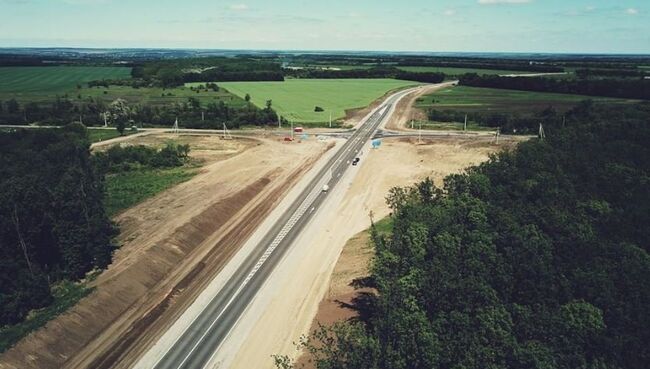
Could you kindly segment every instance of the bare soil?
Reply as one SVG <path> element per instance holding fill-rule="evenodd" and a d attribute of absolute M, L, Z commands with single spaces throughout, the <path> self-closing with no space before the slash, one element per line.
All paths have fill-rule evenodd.
<path fill-rule="evenodd" d="M 122 246 L 115 254 L 113 264 L 90 284 L 96 289 L 75 306 L 23 340 L 0 357 L 0 368 L 26 369 L 31 368 L 127 368 L 166 330 L 219 271 L 258 225 L 300 177 L 331 145 L 320 142 L 284 143 L 274 139 L 245 139 L 225 140 L 209 135 L 181 135 L 151 134 L 129 140 L 128 144 L 162 145 L 169 139 L 191 144 L 193 158 L 204 164 L 199 175 L 144 202 L 118 215 L 115 219 L 122 231 L 117 240 Z"/>

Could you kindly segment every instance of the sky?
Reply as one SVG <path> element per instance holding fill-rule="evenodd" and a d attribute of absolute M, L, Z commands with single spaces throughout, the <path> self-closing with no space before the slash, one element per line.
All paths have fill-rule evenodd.
<path fill-rule="evenodd" d="M 452 52 L 529 52 L 591 53 L 631 53 L 650 54 L 650 0 L 327 0 L 323 1 L 273 0 L 0 0 L 0 47 L 121 47 L 291 50 L 427 51 Z"/>

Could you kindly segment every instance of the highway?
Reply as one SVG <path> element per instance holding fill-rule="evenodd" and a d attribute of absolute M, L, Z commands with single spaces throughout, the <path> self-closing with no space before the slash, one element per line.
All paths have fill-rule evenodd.
<path fill-rule="evenodd" d="M 337 152 L 317 174 L 266 234 L 260 243 L 238 268 L 220 291 L 214 296 L 201 313 L 177 339 L 165 354 L 161 356 L 154 368 L 165 369 L 204 368 L 223 341 L 228 335 L 273 270 L 285 254 L 301 231 L 326 199 L 329 193 L 322 190 L 325 185 L 329 186 L 329 192 L 333 189 L 363 147 L 373 136 L 381 125 L 392 112 L 391 108 L 400 98 L 414 90 L 410 89 L 393 94 L 362 123 Z"/>

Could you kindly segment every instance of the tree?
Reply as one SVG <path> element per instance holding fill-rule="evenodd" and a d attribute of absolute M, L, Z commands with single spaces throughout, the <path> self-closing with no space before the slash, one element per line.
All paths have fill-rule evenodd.
<path fill-rule="evenodd" d="M 125 100 L 121 99 L 115 99 L 109 106 L 109 112 L 111 121 L 115 124 L 117 130 L 122 136 L 131 113 L 131 109 L 129 108 L 128 104 Z"/>
<path fill-rule="evenodd" d="M 7 113 L 13 114 L 18 113 L 20 109 L 20 105 L 16 99 L 14 98 L 11 99 L 6 102 Z"/>
<path fill-rule="evenodd" d="M 251 97 L 250 94 L 247 93 L 245 96 L 245 98 L 244 98 L 246 102 L 250 102 L 251 101 Z"/>

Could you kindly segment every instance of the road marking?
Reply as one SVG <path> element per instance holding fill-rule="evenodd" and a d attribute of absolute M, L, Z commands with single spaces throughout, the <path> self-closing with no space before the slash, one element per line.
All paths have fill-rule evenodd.
<path fill-rule="evenodd" d="M 228 301 L 214 320 L 185 357 L 177 369 L 181 368 L 185 363 L 215 324 L 227 310 L 235 299 L 276 248 L 281 242 L 291 229 L 304 214 L 305 208 L 314 201 L 321 193 L 320 189 L 324 178 L 328 181 L 331 179 L 332 170 L 337 164 L 335 163 L 330 166 L 330 170 L 326 172 L 330 177 L 324 176 L 321 179 L 308 195 L 301 205 L 284 226 L 265 251 L 251 272 Z M 392 111 L 392 103 L 411 92 L 405 92 L 387 101 L 381 110 L 381 114 L 377 111 L 363 123 L 362 128 L 358 133 L 355 141 L 360 141 L 363 131 L 374 132 L 384 119 L 387 110 Z M 157 367 L 164 358 L 178 342 L 178 341 L 214 301 L 216 295 L 192 321 L 188 327 L 176 339 L 171 347 L 169 347 L 156 363 L 154 367 Z M 355 145 L 351 144 L 343 153 L 337 154 L 340 159 L 336 162 L 341 162 L 346 153 Z M 222 343 L 221 341 L 204 366 L 209 364 L 216 353 L 218 348 Z M 225 337 L 232 331 L 234 325 L 229 327 Z M 241 313 L 236 320 L 235 325 L 241 318 Z M 364 137 L 364 142 L 371 137 Z M 342 174 L 338 172 L 338 178 Z M 316 207 L 312 207 L 311 213 Z M 296 216 L 299 211 L 300 215 Z"/>

